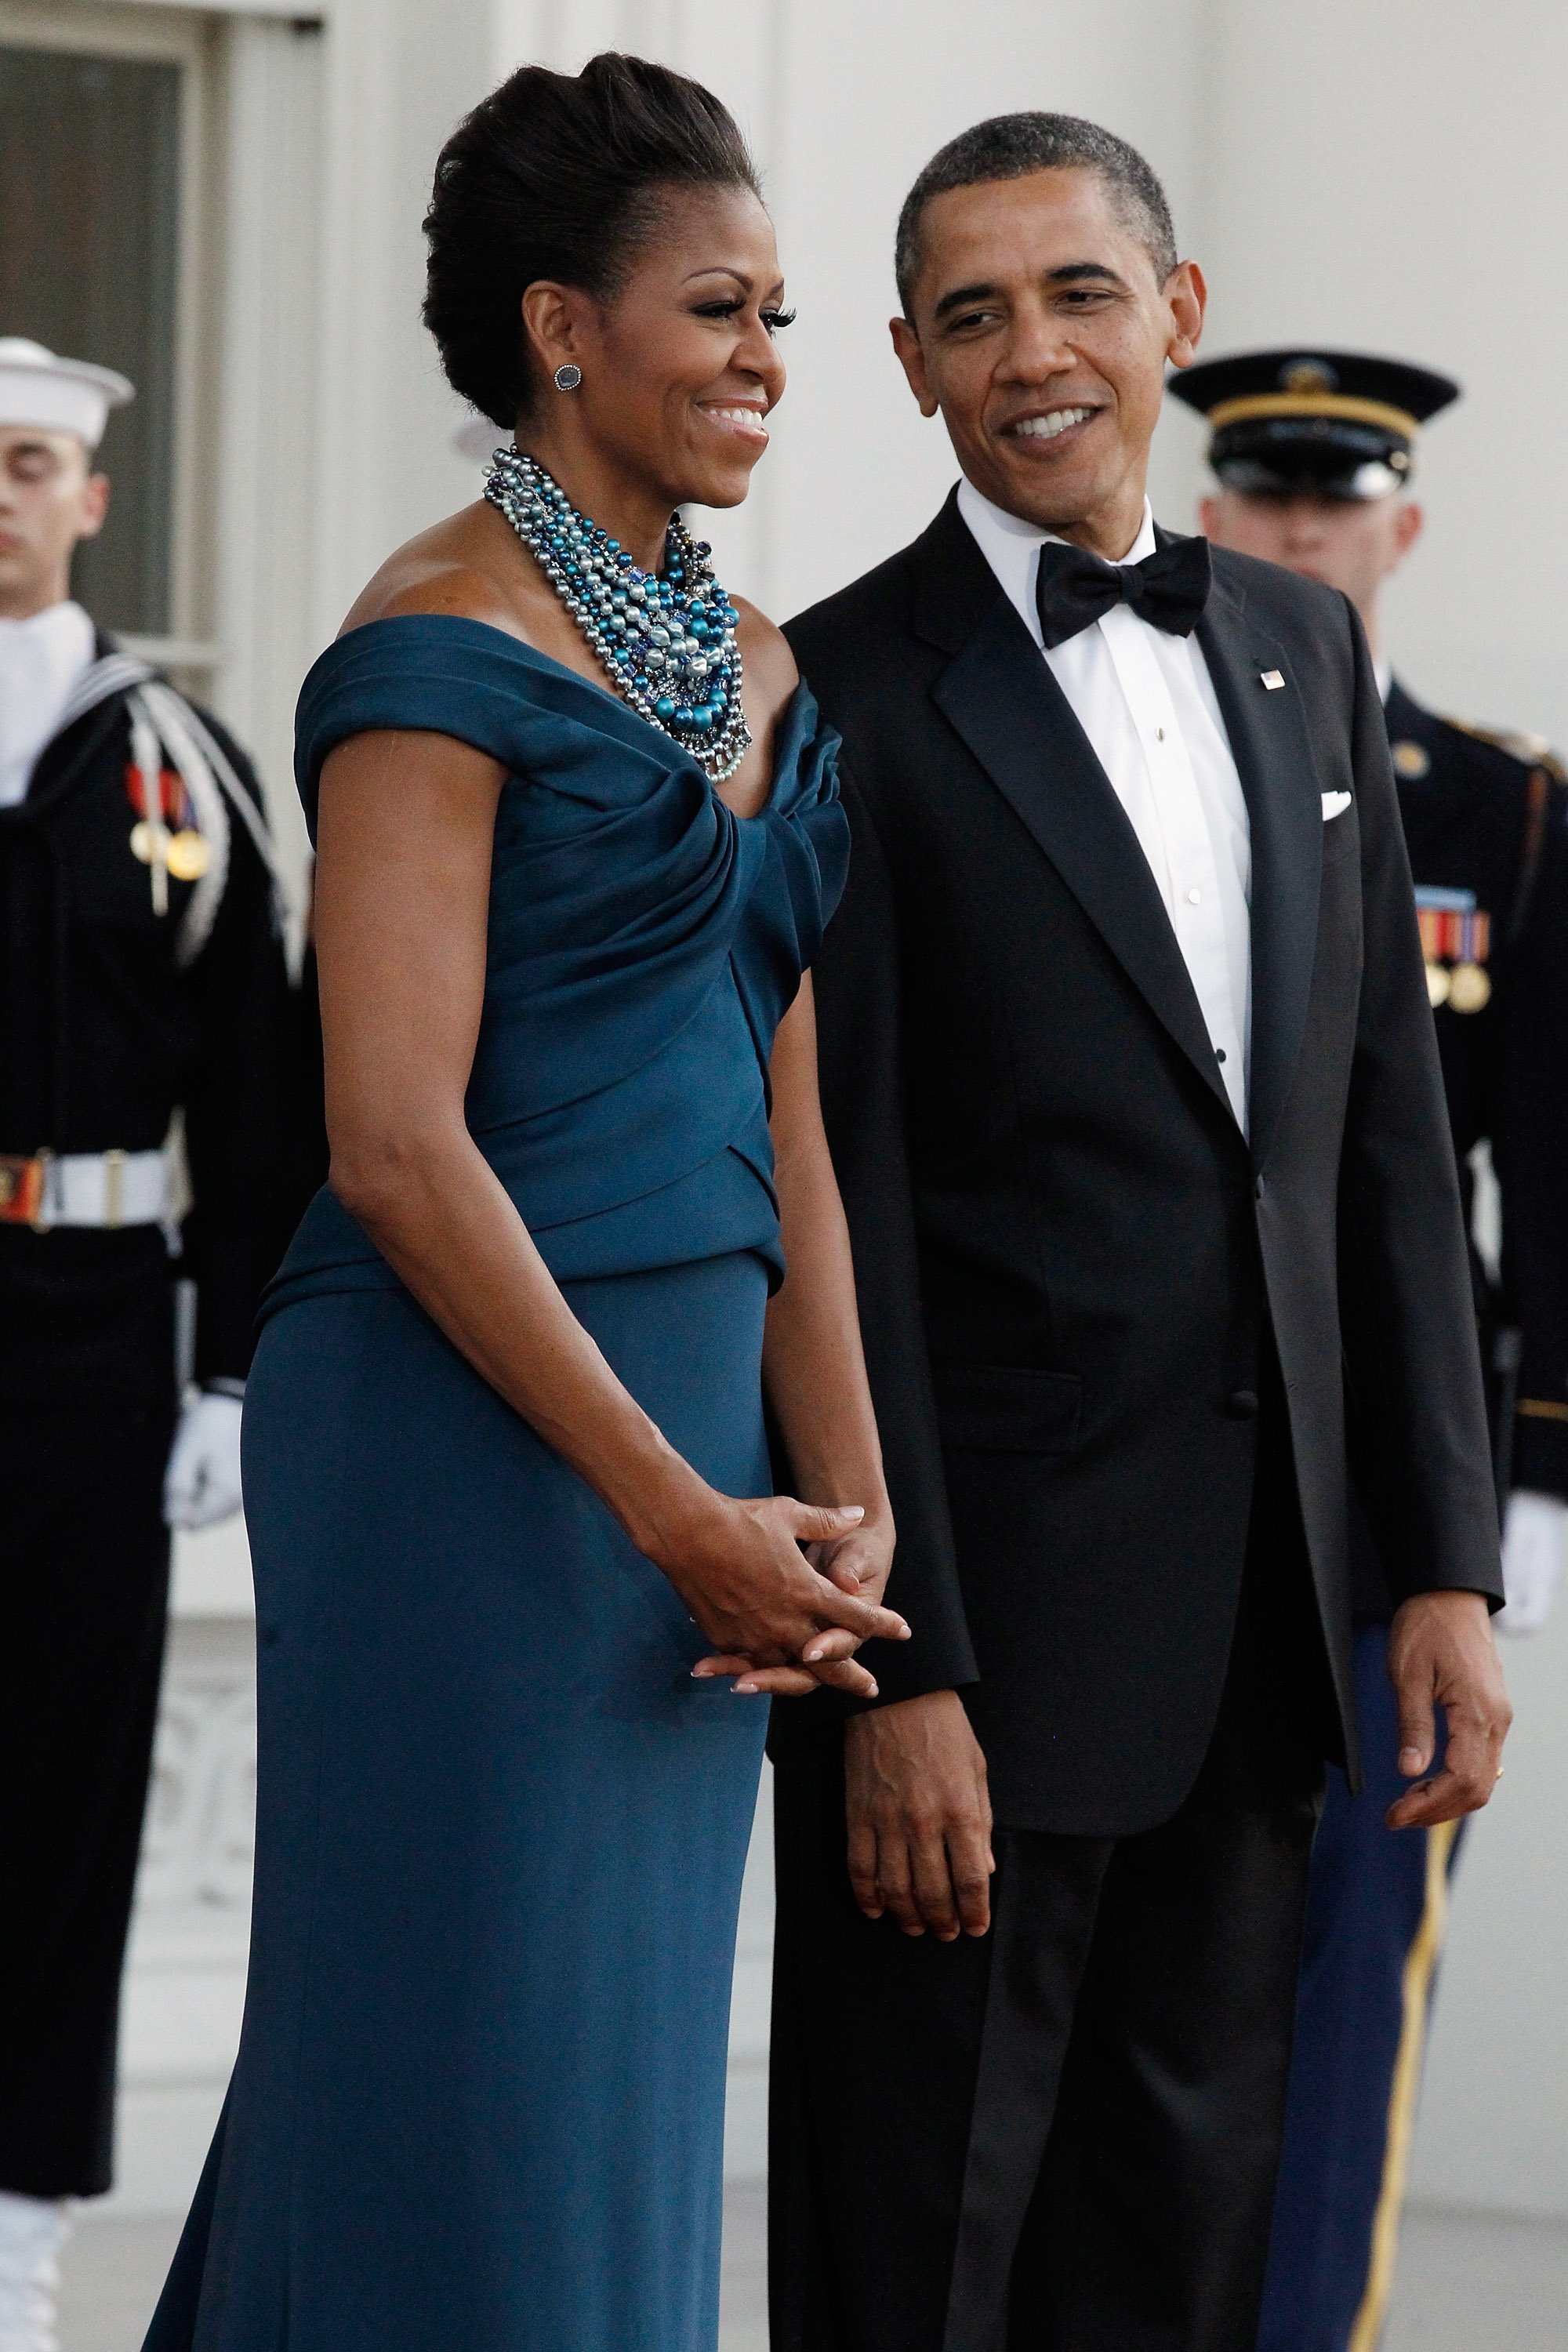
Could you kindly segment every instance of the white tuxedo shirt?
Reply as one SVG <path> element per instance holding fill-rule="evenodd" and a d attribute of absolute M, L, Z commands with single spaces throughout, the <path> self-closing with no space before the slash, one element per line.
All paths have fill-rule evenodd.
<path fill-rule="evenodd" d="M 1196 636 L 1174 637 L 1118 604 L 1082 633 L 1048 650 L 1044 647 L 1035 595 L 1040 548 L 1053 535 L 995 507 L 964 479 L 958 491 L 959 511 L 1057 679 L 1116 793 L 1156 882 L 1197 996 L 1233 1111 L 1246 1133 L 1251 1019 L 1250 832 L 1246 800 L 1207 666 Z M 1138 562 L 1155 551 L 1154 524 L 1146 500 L 1140 532 L 1122 561 Z"/>

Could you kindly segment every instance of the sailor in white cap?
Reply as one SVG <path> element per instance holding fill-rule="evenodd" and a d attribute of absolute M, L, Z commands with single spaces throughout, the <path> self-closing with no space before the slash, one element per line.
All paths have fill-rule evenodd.
<path fill-rule="evenodd" d="M 26 425 L 71 435 L 89 454 L 95 453 L 103 437 L 109 413 L 134 399 L 134 388 L 123 375 L 96 364 L 59 357 L 37 342 L 20 337 L 0 338 L 0 422 Z"/>
<path fill-rule="evenodd" d="M 56 2261 L 70 2200 L 108 2189 L 120 1978 L 149 1771 L 166 1605 L 170 1526 L 200 1527 L 239 1507 L 238 1431 L 254 1305 L 286 1242 L 300 1153 L 300 1084 L 271 852 L 253 772 L 221 726 L 100 632 L 68 591 L 72 551 L 105 523 L 110 485 L 92 461 L 110 409 L 133 396 L 118 373 L 0 338 L 0 1801 L 8 1824 L 5 1899 L 0 1909 L 0 2352 L 49 2352 Z M 163 1147 L 180 1110 L 191 1199 L 180 1206 Z M 195 1302 L 185 1365 L 175 1366 L 180 1296 Z"/>
<path fill-rule="evenodd" d="M 68 596 L 70 551 L 79 540 L 98 535 L 108 511 L 109 482 L 89 462 L 103 436 L 110 410 L 133 398 L 132 385 L 112 371 L 58 359 L 42 345 L 19 338 L 0 338 L 0 429 L 5 462 L 0 470 L 0 806 L 11 806 L 24 796 L 31 770 L 71 690 L 95 657 L 95 635 L 89 616 Z"/>

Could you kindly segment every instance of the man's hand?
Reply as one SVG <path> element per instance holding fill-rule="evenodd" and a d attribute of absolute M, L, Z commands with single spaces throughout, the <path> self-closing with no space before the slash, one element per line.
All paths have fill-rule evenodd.
<path fill-rule="evenodd" d="M 1387 1664 L 1397 1704 L 1399 1729 L 1398 1770 L 1416 1782 L 1385 1816 L 1390 1829 L 1435 1825 L 1479 1809 L 1489 1801 L 1500 1772 L 1500 1753 L 1512 1717 L 1484 1598 L 1477 1593 L 1448 1590 L 1418 1595 L 1400 1606 L 1390 1631 Z M 1435 1707 L 1445 1709 L 1448 1739 L 1438 1769 L 1433 1772 L 1436 1741 Z"/>
<path fill-rule="evenodd" d="M 991 1843 L 992 1818 L 984 1759 L 958 1694 L 943 1690 L 857 1716 L 846 1726 L 845 1748 L 849 1875 L 857 1901 L 870 1919 L 890 1911 L 907 1935 L 919 1936 L 930 1929 L 942 1941 L 984 1934 L 990 1926 L 990 1877 L 994 1866 Z"/>

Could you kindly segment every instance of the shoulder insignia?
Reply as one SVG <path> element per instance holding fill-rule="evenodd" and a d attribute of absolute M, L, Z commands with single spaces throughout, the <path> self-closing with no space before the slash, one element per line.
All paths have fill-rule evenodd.
<path fill-rule="evenodd" d="M 1568 783 L 1568 770 L 1545 738 L 1526 730 L 1489 728 L 1455 717 L 1447 717 L 1445 722 L 1468 737 L 1503 751 L 1527 766 L 1542 769 L 1558 782 Z"/>
<path fill-rule="evenodd" d="M 1390 749 L 1394 772 L 1402 779 L 1413 782 L 1421 780 L 1428 774 L 1431 765 L 1430 755 L 1422 744 L 1408 739 L 1395 741 Z"/>

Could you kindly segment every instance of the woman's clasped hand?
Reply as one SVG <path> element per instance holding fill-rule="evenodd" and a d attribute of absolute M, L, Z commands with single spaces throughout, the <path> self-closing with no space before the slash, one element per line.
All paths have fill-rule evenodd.
<path fill-rule="evenodd" d="M 810 1506 L 785 1496 L 739 1500 L 710 1492 L 672 1531 L 647 1547 L 715 1648 L 692 1669 L 696 1678 L 736 1675 L 736 1691 L 794 1697 L 825 1685 L 865 1699 L 877 1696 L 878 1683 L 855 1654 L 867 1639 L 909 1639 L 907 1622 L 880 1603 L 894 1549 L 890 1523 L 868 1522 L 862 1506 Z"/>

